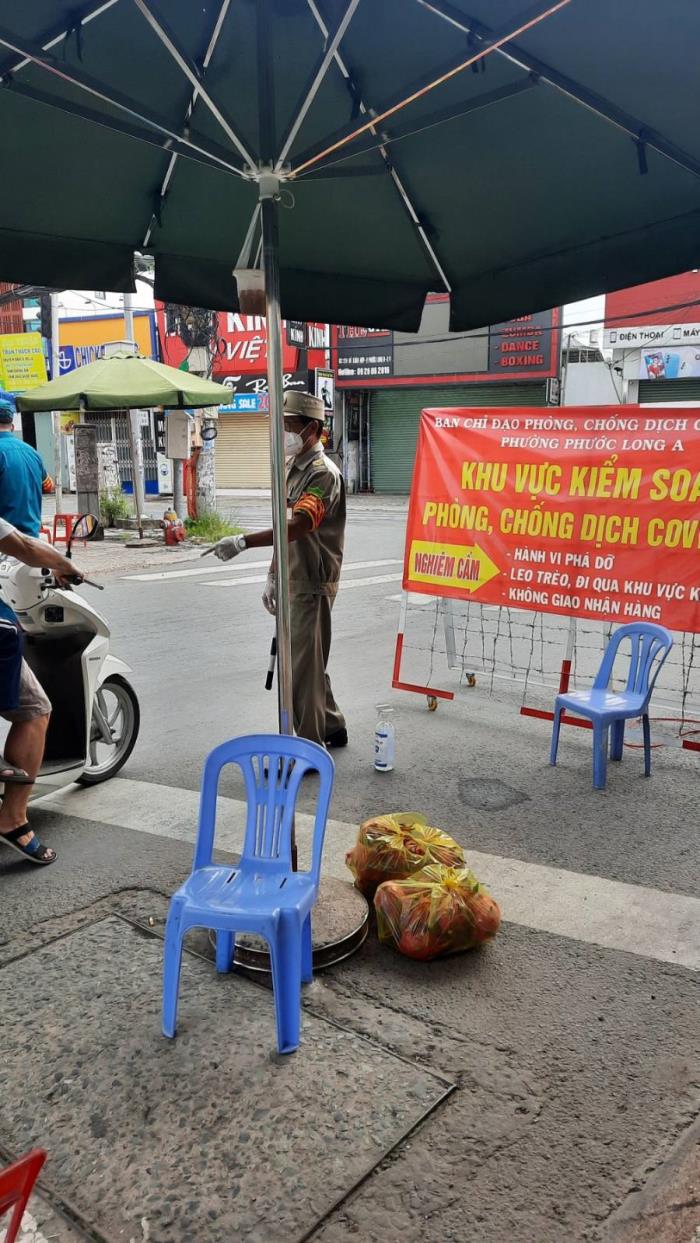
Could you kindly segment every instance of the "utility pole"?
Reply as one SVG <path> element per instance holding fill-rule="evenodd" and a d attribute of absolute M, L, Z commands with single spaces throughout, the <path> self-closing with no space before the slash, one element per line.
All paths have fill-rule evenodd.
<path fill-rule="evenodd" d="M 143 538 L 142 518 L 145 508 L 144 474 L 140 419 L 140 412 L 133 410 L 128 410 L 127 416 L 132 474 L 133 493 L 139 539 Z M 123 298 L 125 334 L 128 341 L 134 341 L 133 293 L 125 293 Z"/>
<path fill-rule="evenodd" d="M 184 520 L 187 516 L 187 511 L 185 503 L 183 473 L 184 464 L 182 459 L 171 459 L 172 463 L 173 491 L 173 509 L 179 519 Z"/>
<path fill-rule="evenodd" d="M 55 497 L 55 513 L 61 513 L 63 508 L 62 465 L 62 435 L 59 411 L 52 411 L 52 423 L 54 454 Z M 51 338 L 50 342 L 51 358 L 51 373 L 53 379 L 57 379 L 60 373 L 59 305 L 57 293 L 53 291 L 50 295 L 50 324 Z"/>

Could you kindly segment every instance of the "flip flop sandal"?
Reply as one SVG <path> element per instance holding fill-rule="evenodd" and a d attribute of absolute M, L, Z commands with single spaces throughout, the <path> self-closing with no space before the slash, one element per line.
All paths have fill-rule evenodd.
<path fill-rule="evenodd" d="M 21 844 L 19 838 L 31 831 L 28 821 L 22 825 L 10 832 L 0 834 L 0 842 L 5 844 L 31 862 L 41 865 L 48 865 L 56 861 L 57 855 L 53 849 L 44 845 L 35 834 L 26 845 Z"/>
<path fill-rule="evenodd" d="M 9 784 L 25 784 L 31 785 L 35 782 L 30 778 L 25 770 L 12 765 L 0 755 L 0 783 Z"/>

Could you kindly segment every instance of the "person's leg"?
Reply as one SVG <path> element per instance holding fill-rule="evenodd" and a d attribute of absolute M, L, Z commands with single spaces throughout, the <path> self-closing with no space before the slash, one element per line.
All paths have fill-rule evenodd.
<path fill-rule="evenodd" d="M 323 745 L 325 740 L 326 700 L 325 673 L 320 615 L 322 597 L 309 595 L 292 596 L 290 603 L 294 723 L 297 735 Z"/>
<path fill-rule="evenodd" d="M 325 696 L 325 739 L 330 741 L 332 745 L 345 745 L 347 741 L 346 721 L 342 712 L 335 701 L 329 677 L 325 672 L 329 658 L 332 636 L 331 615 L 334 599 L 323 595 L 320 600 L 320 622 L 324 672 Z"/>
<path fill-rule="evenodd" d="M 51 709 L 51 704 L 37 679 L 27 664 L 22 661 L 18 708 L 1 714 L 12 723 L 5 745 L 4 753 L 9 762 L 24 769 L 32 780 L 36 777 L 42 762 Z M 15 844 L 21 848 L 28 847 L 41 863 L 53 862 L 56 857 L 55 851 L 39 843 L 27 822 L 27 811 L 32 785 L 6 784 L 4 790 L 0 812 L 0 835 L 15 834 L 17 830 L 26 825 L 26 832 L 12 837 Z"/>
<path fill-rule="evenodd" d="M 5 744 L 5 756 L 12 764 L 24 769 L 30 778 L 35 778 L 41 765 L 50 715 L 44 715 L 25 720 L 18 720 L 13 723 Z M 32 785 L 8 784 L 5 788 L 0 809 L 0 833 L 21 826 L 27 822 L 27 809 Z"/>

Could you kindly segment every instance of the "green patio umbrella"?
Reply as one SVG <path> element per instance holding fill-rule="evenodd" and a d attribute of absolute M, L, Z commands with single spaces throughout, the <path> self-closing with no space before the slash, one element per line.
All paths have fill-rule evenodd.
<path fill-rule="evenodd" d="M 230 391 L 227 387 L 144 357 L 117 351 L 109 357 L 99 359 L 22 394 L 16 400 L 18 408 L 23 411 L 134 409 L 160 407 L 168 409 L 196 408 L 224 405 L 230 398 Z"/>
<path fill-rule="evenodd" d="M 118 290 L 133 290 L 133 251 L 155 255 L 155 295 L 170 301 L 232 311 L 239 306 L 235 269 L 265 267 L 275 540 L 277 552 L 280 726 L 292 728 L 283 445 L 280 306 L 288 318 L 416 330 L 427 291 L 449 292 L 453 330 L 476 328 L 593 293 L 679 272 L 700 263 L 700 102 L 695 50 L 700 43 L 700 3 L 692 0 L 592 0 L 251 0 L 0 0 L 2 167 L 5 192 L 0 199 L 0 272 L 4 280 Z"/>
<path fill-rule="evenodd" d="M 127 351 L 115 350 L 111 355 L 75 369 L 17 397 L 16 403 L 20 411 L 37 412 L 41 411 L 135 409 L 162 407 L 167 409 L 198 408 L 225 404 L 229 399 L 229 388 Z M 130 420 L 128 427 L 136 519 L 139 539 L 143 538 L 142 514 L 144 503 L 143 484 L 137 452 L 136 432 Z"/>

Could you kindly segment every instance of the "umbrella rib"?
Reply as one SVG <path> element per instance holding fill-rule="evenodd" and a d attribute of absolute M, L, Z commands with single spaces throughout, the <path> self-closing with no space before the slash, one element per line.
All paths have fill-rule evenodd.
<path fill-rule="evenodd" d="M 81 28 L 113 7 L 119 0 L 99 0 L 80 15 L 73 26 L 66 27 L 64 18 L 58 26 L 53 27 L 34 41 L 40 43 L 43 51 L 49 51 L 63 41 L 75 28 Z M 0 68 L 0 78 L 5 77 L 8 73 L 15 74 L 32 62 L 30 57 L 26 57 Z"/>
<path fill-rule="evenodd" d="M 311 81 L 293 122 L 285 139 L 277 161 L 277 170 L 281 169 L 316 95 L 339 48 L 340 43 L 361 0 L 350 0 L 329 44 L 327 30 L 324 37 L 327 45 L 320 62 L 312 76 Z"/>
<path fill-rule="evenodd" d="M 502 35 L 492 37 L 485 41 L 483 47 L 464 60 L 392 105 L 364 124 L 345 135 L 292 170 L 290 177 L 294 178 L 306 169 L 313 166 L 393 115 L 424 97 L 430 92 L 443 85 L 505 44 L 539 24 L 568 5 L 572 0 L 557 0 L 543 7 L 538 7 L 536 12 L 525 20 L 521 19 L 516 27 Z M 143 0 L 135 0 L 137 4 Z"/>
<path fill-rule="evenodd" d="M 245 174 L 240 167 L 223 159 L 205 146 L 188 138 L 182 137 L 163 122 L 144 112 L 140 105 L 120 94 L 109 94 L 100 83 L 74 68 L 69 68 L 67 63 L 45 55 L 42 49 L 19 38 L 7 30 L 0 29 L 0 44 L 21 55 L 41 69 L 74 86 L 102 102 L 128 115 L 137 121 L 162 134 L 172 142 L 180 144 L 213 161 L 235 175 L 244 178 Z M 58 98 L 45 96 L 15 81 L 10 88 L 24 95 L 78 116 L 83 115 L 78 107 Z M 86 119 L 100 123 L 109 128 L 113 125 L 112 118 L 85 111 Z M 143 141 L 144 135 L 122 126 L 122 132 Z"/>
<path fill-rule="evenodd" d="M 236 264 L 237 269 L 246 267 L 249 263 L 255 232 L 260 214 L 261 209 L 259 201 L 255 206 L 251 218 Z"/>
<path fill-rule="evenodd" d="M 321 179 L 325 173 L 353 160 L 390 146 L 392 160 L 395 146 L 404 140 L 419 136 L 438 126 L 466 117 L 479 110 L 510 99 L 537 86 L 539 80 L 535 74 L 529 74 L 528 78 L 473 98 L 469 102 L 460 104 L 424 119 L 423 123 L 413 127 L 395 130 L 389 135 L 385 131 L 380 139 L 377 132 L 378 141 L 325 163 L 321 169 L 302 174 L 299 180 Z M 352 170 L 348 170 L 348 175 L 352 175 Z"/>
<path fill-rule="evenodd" d="M 516 45 L 505 43 L 495 49 L 497 54 L 519 68 L 536 74 L 540 80 L 595 114 L 626 134 L 637 144 L 648 146 L 693 175 L 700 176 L 700 161 L 678 147 L 661 133 L 618 107 L 608 99 L 588 90 L 581 84 Z M 470 17 L 443 0 L 416 0 L 420 5 L 462 32 L 490 41 L 493 32 L 478 20 Z"/>
<path fill-rule="evenodd" d="M 178 45 L 172 34 L 168 32 L 160 19 L 156 17 L 146 0 L 132 0 L 175 62 L 197 92 L 199 97 L 212 114 L 230 141 L 242 156 L 251 172 L 256 171 L 256 161 L 223 113 L 204 86 L 201 73 L 196 65 Z"/>
<path fill-rule="evenodd" d="M 203 61 L 203 72 L 206 72 L 215 49 L 230 5 L 231 0 L 222 0 L 218 14 Z M 163 200 L 167 192 L 178 158 L 178 152 L 172 152 L 159 192 L 159 199 Z M 200 90 L 198 85 L 193 92 L 186 111 L 183 129 L 186 128 L 192 116 Z M 153 228 L 154 215 L 152 215 L 142 244 L 145 248 L 149 244 Z"/>
<path fill-rule="evenodd" d="M 423 247 L 446 292 L 451 293 L 451 284 L 431 242 L 401 178 L 384 144 L 380 143 L 379 151 L 387 171 L 408 213 L 409 217 L 416 228 Z M 325 38 L 328 38 L 328 29 L 314 0 L 307 0 L 309 7 Z M 346 82 L 351 80 L 351 75 L 339 51 L 335 49 L 334 58 Z M 361 113 L 367 115 L 371 114 L 370 106 L 360 99 L 358 107 Z M 370 124 L 370 132 L 378 136 L 378 132 L 374 120 Z"/>

